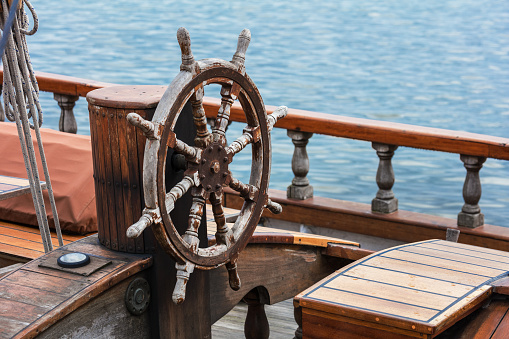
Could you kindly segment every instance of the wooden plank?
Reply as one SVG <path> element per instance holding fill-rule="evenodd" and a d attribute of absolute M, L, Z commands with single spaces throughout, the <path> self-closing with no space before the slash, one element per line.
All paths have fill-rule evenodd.
<path fill-rule="evenodd" d="M 99 238 L 102 242 L 103 245 L 109 248 L 111 247 L 110 224 L 110 215 L 109 217 L 111 207 L 107 191 L 107 184 L 109 176 L 106 167 L 107 158 L 105 148 L 107 148 L 107 125 L 105 117 L 108 109 L 100 107 L 95 107 L 98 113 L 97 118 L 97 141 L 95 145 L 98 151 L 98 168 L 99 172 L 97 176 L 100 182 L 100 196 L 97 197 L 96 202 L 102 206 L 97 208 L 98 211 L 102 209 L 102 214 L 98 215 L 98 226 L 100 234 Z"/>
<path fill-rule="evenodd" d="M 486 249 L 472 246 L 468 245 L 460 247 L 453 245 L 449 245 L 452 242 L 438 241 L 436 242 L 430 242 L 421 244 L 417 247 L 422 248 L 420 247 L 439 251 L 436 253 L 440 253 L 440 251 L 452 252 L 459 255 L 476 258 L 481 258 L 490 261 L 504 262 L 509 264 L 509 253 L 500 251 L 492 250 L 488 249 L 488 252 Z"/>
<path fill-rule="evenodd" d="M 28 249 L 11 245 L 10 244 L 0 243 L 0 252 L 31 260 L 39 257 L 44 254 L 44 250 L 39 251 L 37 250 Z"/>
<path fill-rule="evenodd" d="M 484 283 L 488 280 L 488 277 L 457 271 L 451 271 L 451 270 L 438 267 L 432 267 L 422 264 L 413 262 L 403 261 L 386 257 L 379 256 L 375 258 L 372 258 L 369 262 L 370 266 L 393 270 L 399 272 L 411 274 L 421 274 L 431 278 L 450 282 L 473 286 L 477 286 Z"/>
<path fill-rule="evenodd" d="M 506 272 L 505 270 L 489 268 L 465 263 L 460 263 L 448 260 L 424 255 L 401 251 L 392 251 L 381 254 L 382 257 L 397 259 L 405 261 L 418 263 L 426 265 L 430 267 L 436 267 L 448 269 L 452 271 L 457 271 L 474 274 L 490 278 L 498 276 Z"/>
<path fill-rule="evenodd" d="M 0 316 L 4 318 L 10 319 L 14 319 L 18 321 L 25 322 L 31 322 L 40 317 L 47 312 L 47 309 L 45 308 L 16 301 L 2 298 L 0 298 Z"/>
<path fill-rule="evenodd" d="M 109 289 L 97 297 L 92 299 L 85 305 L 68 314 L 66 317 L 59 316 L 59 320 L 53 323 L 51 327 L 43 331 L 36 337 L 39 339 L 74 338 L 150 338 L 149 316 L 148 312 L 135 316 L 130 313 L 125 305 L 125 294 L 128 287 L 132 280 L 139 277 L 143 277 L 143 273 L 133 276 L 110 289 Z"/>
<path fill-rule="evenodd" d="M 28 325 L 30 323 L 21 321 L 14 319 L 7 318 L 0 316 L 0 324 L 2 324 L 2 327 L 0 327 L 0 338 L 5 339 L 9 339 L 11 338 L 22 329 Z"/>
<path fill-rule="evenodd" d="M 442 310 L 458 299 L 456 298 L 429 292 L 371 280 L 365 280 L 360 278 L 341 275 L 332 280 L 320 288 L 334 289 L 339 291 L 348 292 L 365 296 L 369 296 L 381 301 L 391 301 L 409 305 L 423 307 L 435 310 Z M 331 302 L 341 302 L 332 298 Z M 377 277 L 369 277 L 373 279 L 377 279 Z"/>
<path fill-rule="evenodd" d="M 122 109 L 117 109 L 117 127 L 120 164 L 120 171 L 121 195 L 123 199 L 123 223 L 124 227 L 120 227 L 123 233 L 122 238 L 126 248 L 125 250 L 130 253 L 136 253 L 136 244 L 134 239 L 127 238 L 126 233 L 127 228 L 138 220 L 138 219 L 133 216 L 133 211 L 132 202 L 133 196 L 132 191 L 130 188 L 130 172 L 129 174 L 130 162 L 134 162 L 131 149 L 127 147 L 128 143 L 127 136 L 129 124 L 125 116 L 129 113 Z"/>
<path fill-rule="evenodd" d="M 69 279 L 28 271 L 21 269 L 5 277 L 4 280 L 13 284 L 34 288 L 44 292 L 40 293 L 51 292 L 64 296 L 69 297 L 77 290 L 83 289 L 88 283 Z M 85 280 L 82 276 L 82 281 Z"/>
<path fill-rule="evenodd" d="M 447 228 L 457 229 L 462 231 L 458 240 L 462 243 L 505 251 L 509 240 L 509 227 L 504 227 L 485 224 L 475 229 L 458 227 L 456 219 L 447 218 L 401 210 L 388 214 L 374 213 L 370 210 L 372 205 L 321 197 L 315 197 L 305 200 L 287 199 L 285 191 L 269 189 L 269 195 L 273 201 L 280 203 L 284 211 L 278 215 L 274 215 L 269 212 L 264 212 L 263 217 L 334 229 L 407 242 L 413 242 L 431 239 L 445 239 Z M 225 194 L 226 206 L 238 209 L 242 207 L 243 201 L 236 192 L 226 189 Z"/>
<path fill-rule="evenodd" d="M 504 277 L 491 283 L 490 285 L 493 286 L 493 292 L 496 293 L 505 295 L 509 295 L 509 277 Z"/>
<path fill-rule="evenodd" d="M 102 122 L 104 159 L 103 157 L 105 176 L 105 189 L 106 199 L 108 207 L 107 211 L 108 217 L 108 223 L 109 231 L 105 232 L 105 236 L 109 236 L 109 246 L 105 246 L 114 250 L 118 250 L 118 245 L 116 229 L 117 222 L 116 217 L 115 208 L 116 204 L 114 188 L 114 176 L 112 164 L 111 134 L 110 136 L 111 124 L 110 109 L 106 108 L 101 108 L 101 112 L 103 113 L 103 117 Z"/>
<path fill-rule="evenodd" d="M 116 224 L 109 224 L 115 228 L 117 247 L 112 247 L 114 250 L 118 249 L 119 251 L 126 252 L 127 250 L 127 238 L 125 230 L 124 211 L 125 210 L 122 183 L 121 163 L 119 150 L 118 121 L 118 110 L 113 108 L 109 110 L 108 124 L 109 126 L 109 146 L 111 154 L 111 168 L 112 172 L 111 191 L 113 193 L 112 197 L 114 198 L 114 211 Z M 113 231 L 110 227 L 110 231 L 113 232 Z"/>
<path fill-rule="evenodd" d="M 347 245 L 336 244 L 332 243 L 328 243 L 326 250 L 323 253 L 328 256 L 337 257 L 356 261 L 363 258 L 368 256 L 374 253 L 374 251 L 370 250 L 363 249 Z"/>
<path fill-rule="evenodd" d="M 372 324 L 369 328 L 365 322 L 357 321 L 355 319 L 331 315 L 326 313 L 308 309 L 304 309 L 302 322 L 303 338 L 316 339 L 328 339 L 332 338 L 351 339 L 363 339 L 386 338 L 396 339 L 421 338 L 427 338 L 427 336 L 422 334 L 382 325 L 378 324 Z"/>
<path fill-rule="evenodd" d="M 354 278 L 367 278 L 376 277 L 376 280 L 383 283 L 392 284 L 397 286 L 413 288 L 414 289 L 454 297 L 460 297 L 471 291 L 472 286 L 449 282 L 406 273 L 396 272 L 392 270 L 362 265 L 357 265 L 348 270 L 345 274 Z M 425 275 L 426 271 L 421 273 Z"/>
<path fill-rule="evenodd" d="M 365 310 L 368 310 L 387 315 L 408 318 L 419 321 L 428 321 L 440 311 L 419 306 L 404 304 L 388 300 L 383 300 L 376 298 L 338 290 L 326 288 L 320 288 L 308 294 L 305 298 L 315 299 L 336 305 L 339 311 L 343 307 L 353 307 Z"/>
<path fill-rule="evenodd" d="M 0 228 L 0 243 L 7 243 L 12 245 L 21 247 L 29 249 L 40 250 L 44 250 L 43 248 L 41 236 L 37 234 L 21 232 L 15 230 L 5 229 Z M 58 240 L 52 237 L 51 241 L 54 247 L 58 247 Z M 64 241 L 64 245 L 70 243 L 69 241 Z M 8 232 L 2 232 L 6 230 Z"/>
<path fill-rule="evenodd" d="M 443 311 L 430 321 L 430 325 L 436 327 L 436 333 L 439 333 L 450 326 L 480 307 L 484 301 L 488 299 L 491 294 L 491 286 L 486 285 L 479 288 L 455 304 Z"/>
<path fill-rule="evenodd" d="M 481 247 L 474 247 L 470 245 L 462 243 L 449 242 L 451 243 L 447 243 L 448 247 L 453 248 L 456 250 L 466 250 L 475 252 L 484 257 L 485 256 L 493 255 L 498 257 L 509 258 L 509 252 L 494 249 Z M 507 250 L 507 246 L 505 249 Z"/>
<path fill-rule="evenodd" d="M 0 265 L 0 278 L 23 266 L 23 264 L 21 263 L 17 263 L 8 266 L 2 267 Z"/>
<path fill-rule="evenodd" d="M 67 297 L 60 294 L 45 290 L 44 292 L 37 288 L 20 285 L 10 281 L 0 281 L 0 299 L 14 300 L 25 304 L 37 306 L 47 310 L 51 309 L 65 300 Z"/>
<path fill-rule="evenodd" d="M 142 202 L 141 192 L 142 184 L 142 172 L 139 172 L 138 144 L 137 137 L 138 129 L 129 123 L 126 123 L 126 147 L 130 150 L 129 155 L 128 167 L 129 175 L 129 182 L 130 184 L 128 196 L 131 202 L 130 208 L 132 209 L 131 214 L 133 222 L 136 222 L 141 216 L 144 205 Z M 136 253 L 144 253 L 144 239 L 147 235 L 143 234 L 135 239 Z"/>
<path fill-rule="evenodd" d="M 495 299 L 490 301 L 490 303 L 456 324 L 452 327 L 443 333 L 445 338 L 472 339 L 481 339 L 492 338 L 493 333 L 497 330 L 497 328 L 509 309 L 509 300 L 499 300 Z M 507 335 L 508 331 L 503 334 Z"/>
<path fill-rule="evenodd" d="M 103 210 L 103 204 L 101 203 L 103 195 L 102 191 L 103 189 L 102 181 L 103 177 L 100 167 L 102 160 L 99 149 L 102 146 L 99 146 L 100 130 L 99 108 L 89 104 L 88 106 L 89 114 L 90 128 L 91 142 L 92 146 L 91 148 L 93 160 L 93 168 L 94 186 L 96 198 L 96 208 L 99 238 L 104 239 L 104 227 L 102 222 Z"/>
<path fill-rule="evenodd" d="M 500 322 L 498 326 L 492 336 L 491 339 L 506 339 L 508 335 L 509 331 L 509 316 L 508 312 L 506 312 L 503 318 Z"/>
<path fill-rule="evenodd" d="M 458 254 L 450 251 L 455 249 L 451 249 L 447 250 L 447 248 L 443 247 L 443 250 L 439 250 L 432 248 L 426 248 L 424 243 L 422 246 L 404 247 L 401 251 L 410 253 L 419 254 L 430 257 L 435 257 L 456 262 L 460 265 L 463 265 L 463 263 L 506 271 L 509 271 L 509 259 L 504 258 L 499 256 L 498 260 L 490 259 L 486 259 L 478 257 L 470 256 L 463 254 Z"/>
<path fill-rule="evenodd" d="M 20 231 L 23 237 L 31 235 L 26 235 L 26 233 L 35 234 L 40 237 L 40 233 L 37 227 L 31 227 L 18 224 L 11 223 L 3 221 L 0 221 L 0 234 L 8 235 L 11 230 Z M 64 244 L 66 241 L 67 243 L 81 239 L 86 236 L 82 235 L 64 234 L 63 235 Z M 51 232 L 51 237 L 57 240 L 57 236 L 55 232 Z"/>

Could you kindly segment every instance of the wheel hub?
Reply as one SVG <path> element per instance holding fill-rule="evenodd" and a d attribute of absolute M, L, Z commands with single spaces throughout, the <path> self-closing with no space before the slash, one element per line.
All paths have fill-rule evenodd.
<path fill-rule="evenodd" d="M 229 158 L 225 147 L 218 143 L 211 143 L 203 152 L 201 161 L 198 170 L 200 181 L 203 188 L 207 193 L 219 192 L 223 187 L 228 185 L 230 178 L 230 173 L 228 168 L 229 162 Z"/>

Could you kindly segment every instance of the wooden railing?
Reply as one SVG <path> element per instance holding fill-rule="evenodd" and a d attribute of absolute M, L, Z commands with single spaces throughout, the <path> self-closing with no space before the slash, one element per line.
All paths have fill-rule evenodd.
<path fill-rule="evenodd" d="M 509 240 L 509 228 L 484 224 L 484 217 L 478 204 L 481 194 L 480 169 L 487 158 L 509 160 L 509 139 L 484 135 L 388 122 L 348 117 L 291 109 L 287 117 L 279 121 L 275 127 L 285 129 L 295 146 L 292 162 L 292 169 L 295 176 L 287 192 L 272 191 L 271 196 L 286 207 L 281 215 L 273 218 L 404 241 L 416 241 L 431 238 L 443 238 L 447 228 L 460 228 L 462 233 L 460 237 L 461 242 L 496 248 L 504 248 Z M 459 154 L 466 169 L 466 177 L 463 190 L 464 204 L 456 220 L 398 210 L 398 202 L 392 190 L 395 178 L 390 159 L 399 146 Z M 370 205 L 313 196 L 313 189 L 307 177 L 309 166 L 306 146 L 313 133 L 337 137 L 369 141 L 380 159 L 376 179 L 379 189 Z M 70 77 L 40 72 L 36 74 L 41 91 L 52 92 L 61 108 L 60 130 L 76 133 L 76 125 L 72 111 L 75 101 L 94 89 L 115 85 Z M 204 107 L 208 118 L 216 117 L 220 103 L 220 99 L 204 98 Z M 244 122 L 244 114 L 239 104 L 233 104 L 231 111 L 230 121 Z M 232 191 L 226 197 L 226 204 L 231 207 L 240 207 L 242 202 Z M 267 106 L 267 112 L 272 112 L 276 107 Z"/>

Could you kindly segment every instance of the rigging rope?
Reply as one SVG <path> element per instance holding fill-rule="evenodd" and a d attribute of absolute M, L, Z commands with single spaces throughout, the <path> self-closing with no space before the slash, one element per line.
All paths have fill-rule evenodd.
<path fill-rule="evenodd" d="M 45 252 L 53 250 L 44 201 L 31 132 L 34 129 L 44 174 L 58 239 L 59 246 L 63 246 L 62 236 L 52 188 L 40 133 L 40 128 L 43 120 L 42 111 L 39 100 L 39 89 L 31 63 L 25 36 L 34 34 L 38 28 L 38 21 L 35 11 L 28 0 L 22 0 L 33 16 L 33 28 L 29 31 L 29 20 L 22 5 L 17 8 L 10 33 L 3 30 L 2 40 L 7 36 L 6 48 L 2 56 L 3 67 L 4 71 L 3 82 L 4 112 L 9 121 L 15 121 L 31 190 L 34 205 Z M 7 0 L 2 0 L 0 23 L 1 27 L 7 27 L 9 5 Z M 28 120 L 32 118 L 33 124 Z"/>

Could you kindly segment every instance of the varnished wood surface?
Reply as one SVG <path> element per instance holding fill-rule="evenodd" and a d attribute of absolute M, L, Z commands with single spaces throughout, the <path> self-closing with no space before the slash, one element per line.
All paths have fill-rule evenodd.
<path fill-rule="evenodd" d="M 79 78 L 51 73 L 37 71 L 35 72 L 39 88 L 42 91 L 75 96 L 80 96 L 84 97 L 89 92 L 93 90 L 105 87 L 114 86 L 114 84 Z M 0 78 L 3 82 L 3 70 L 0 70 Z"/>
<path fill-rule="evenodd" d="M 331 317 L 339 316 L 362 321 L 362 326 L 370 327 L 384 325 L 428 335 L 435 335 L 478 308 L 492 293 L 491 282 L 509 274 L 509 253 L 439 240 L 431 240 L 402 246 L 378 252 L 347 267 L 336 272 L 298 295 L 295 299 L 299 306 L 303 307 L 303 320 L 308 309 L 326 313 Z"/>
<path fill-rule="evenodd" d="M 19 269 L 7 274 L 0 279 L 0 337 L 32 337 L 48 328 L 95 297 L 129 277 L 149 267 L 152 263 L 152 257 L 145 255 L 136 255 L 112 252 L 100 247 L 96 235 L 72 243 L 26 264 Z M 54 256 L 61 251 L 66 250 L 83 252 L 98 257 L 110 260 L 111 264 L 88 276 L 77 275 L 63 271 L 40 267 L 39 263 L 48 256 Z"/>
<path fill-rule="evenodd" d="M 36 228 L 0 221 L 0 252 L 12 256 L 31 260 L 39 257 L 44 254 L 44 249 L 39 231 L 37 228 Z M 84 237 L 82 236 L 63 234 L 64 245 L 82 238 Z M 51 232 L 51 237 L 53 246 L 58 247 L 58 240 L 55 232 Z"/>
<path fill-rule="evenodd" d="M 321 134 L 338 137 L 370 141 L 393 145 L 461 154 L 480 156 L 509 160 L 509 139 L 465 132 L 417 126 L 391 122 L 379 121 L 306 111 L 294 109 L 289 109 L 287 116 L 277 123 L 275 127 L 291 130 Z M 219 106 L 219 99 L 205 97 L 203 105 L 208 117 L 214 117 Z M 240 104 L 235 104 L 231 107 L 230 120 L 235 121 L 244 121 L 244 116 Z M 277 108 L 274 106 L 266 106 L 268 115 Z"/>

